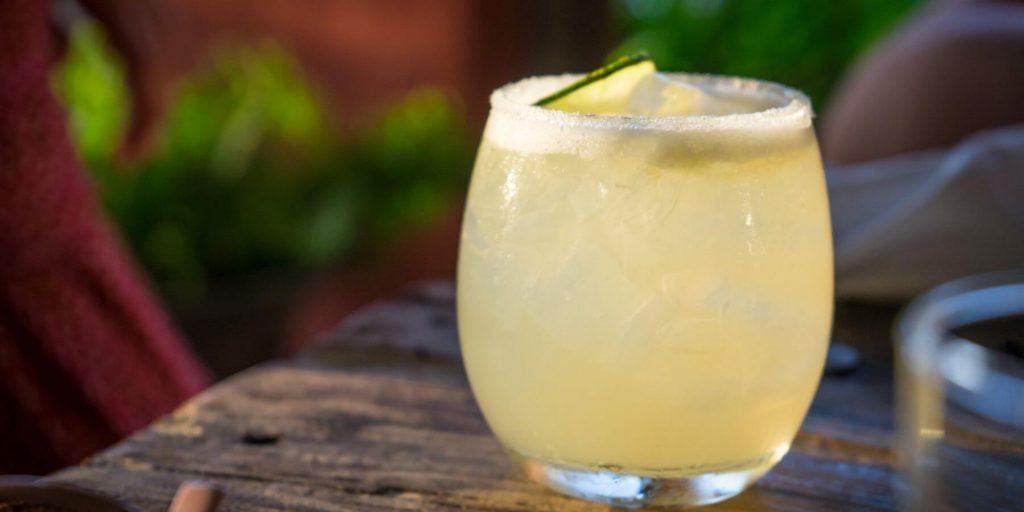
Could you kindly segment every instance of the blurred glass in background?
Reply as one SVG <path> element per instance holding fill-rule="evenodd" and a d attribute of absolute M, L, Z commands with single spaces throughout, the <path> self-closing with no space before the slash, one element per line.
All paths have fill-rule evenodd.
<path fill-rule="evenodd" d="M 903 472 L 896 488 L 904 511 L 962 510 L 1015 511 L 1024 505 L 1024 480 L 1014 477 L 1013 470 L 1024 465 L 1024 290 L 1024 270 L 968 277 L 942 285 L 915 300 L 901 316 L 895 328 L 897 342 L 897 423 L 899 427 L 897 453 Z"/>

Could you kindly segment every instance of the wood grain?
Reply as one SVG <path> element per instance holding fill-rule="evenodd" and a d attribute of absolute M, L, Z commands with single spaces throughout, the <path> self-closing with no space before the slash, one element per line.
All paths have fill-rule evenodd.
<path fill-rule="evenodd" d="M 191 479 L 215 481 L 226 490 L 222 511 L 292 510 L 297 511 L 390 510 L 607 511 L 606 507 L 558 496 L 524 480 L 490 434 L 473 401 L 459 363 L 451 285 L 442 283 L 422 286 L 404 297 L 377 304 L 355 315 L 316 348 L 296 360 L 251 369 L 220 384 L 180 407 L 176 412 L 81 465 L 50 476 L 49 482 L 82 486 L 134 502 L 146 511 L 165 510 L 180 482 Z M 891 381 L 886 369 L 869 365 L 847 377 L 825 379 L 790 454 L 754 488 L 706 511 L 894 511 L 891 402 Z"/>

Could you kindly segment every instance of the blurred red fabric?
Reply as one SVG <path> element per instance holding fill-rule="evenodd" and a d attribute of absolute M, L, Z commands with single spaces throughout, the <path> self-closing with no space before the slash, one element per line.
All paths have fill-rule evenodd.
<path fill-rule="evenodd" d="M 102 216 L 70 144 L 64 115 L 49 88 L 48 70 L 55 57 L 56 47 L 48 16 L 49 2 L 34 0 L 6 0 L 0 3 L 0 473 L 43 473 L 77 461 L 155 419 L 207 385 L 209 377 L 165 315 L 133 262 Z"/>

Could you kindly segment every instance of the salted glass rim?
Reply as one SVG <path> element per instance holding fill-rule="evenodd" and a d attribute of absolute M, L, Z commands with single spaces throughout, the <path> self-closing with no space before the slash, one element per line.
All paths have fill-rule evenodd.
<path fill-rule="evenodd" d="M 736 130 L 789 129 L 808 128 L 811 124 L 813 113 L 809 98 L 799 90 L 774 82 L 732 76 L 690 73 L 665 73 L 671 78 L 710 87 L 723 92 L 752 96 L 766 101 L 769 107 L 755 112 L 718 115 L 637 116 L 625 115 L 609 115 L 561 111 L 533 105 L 536 100 L 581 78 L 583 74 L 567 74 L 530 77 L 509 83 L 495 90 L 490 97 L 491 115 L 498 113 L 513 116 L 523 120 L 573 127 L 622 131 L 628 130 L 674 132 Z"/>

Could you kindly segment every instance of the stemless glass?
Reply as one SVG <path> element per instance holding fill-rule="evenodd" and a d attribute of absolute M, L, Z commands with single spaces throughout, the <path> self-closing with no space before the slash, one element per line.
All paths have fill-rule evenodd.
<path fill-rule="evenodd" d="M 619 506 L 706 504 L 733 497 L 754 482 L 784 456 L 809 406 L 822 371 L 831 319 L 833 286 L 830 223 L 820 155 L 812 127 L 809 101 L 797 91 L 772 83 L 727 77 L 677 74 L 672 78 L 694 83 L 749 107 L 749 113 L 670 117 L 601 116 L 544 109 L 530 103 L 578 78 L 571 75 L 527 79 L 496 90 L 473 173 L 461 236 L 458 276 L 458 319 L 464 360 L 474 394 L 494 434 L 523 465 L 531 478 L 563 493 Z"/>
<path fill-rule="evenodd" d="M 898 489 L 902 509 L 909 512 L 960 511 L 1012 512 L 1024 510 L 1024 365 L 1020 325 L 1024 323 L 1024 269 L 972 276 L 946 283 L 915 299 L 901 315 L 895 329 L 896 339 L 898 453 L 901 472 Z"/>

